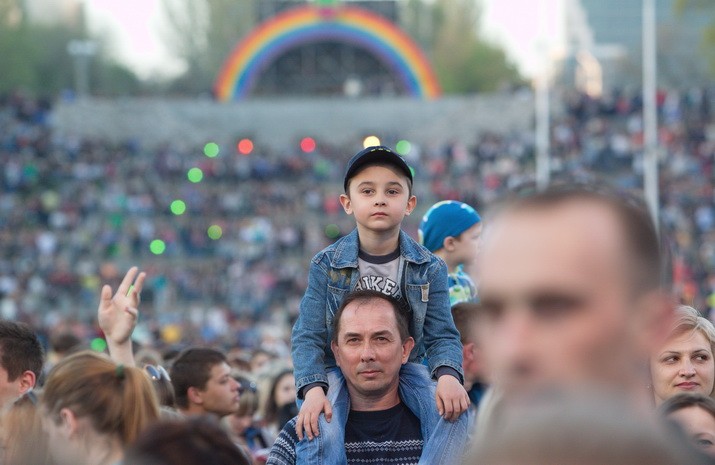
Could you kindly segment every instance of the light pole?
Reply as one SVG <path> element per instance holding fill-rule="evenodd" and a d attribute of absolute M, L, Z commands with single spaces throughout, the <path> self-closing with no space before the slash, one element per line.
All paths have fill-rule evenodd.
<path fill-rule="evenodd" d="M 643 56 L 643 129 L 644 140 L 643 145 L 644 195 L 648 204 L 654 223 L 658 228 L 659 218 L 658 157 L 657 122 L 657 111 L 656 94 L 657 90 L 656 31 L 656 21 L 655 0 L 642 0 Z"/>
<path fill-rule="evenodd" d="M 89 65 L 91 57 L 95 55 L 97 50 L 97 44 L 91 40 L 83 39 L 81 40 L 72 40 L 68 43 L 67 48 L 68 53 L 72 56 L 74 63 L 74 70 L 75 92 L 78 97 L 83 97 L 87 95 L 89 91 Z"/>
<path fill-rule="evenodd" d="M 542 190 L 549 186 L 551 169 L 550 162 L 550 104 L 549 97 L 550 59 L 546 33 L 546 23 L 547 19 L 546 2 L 542 0 L 538 5 L 539 11 L 539 31 L 538 52 L 541 56 L 542 62 L 535 80 L 535 127 L 536 163 L 536 182 L 538 190 Z"/>

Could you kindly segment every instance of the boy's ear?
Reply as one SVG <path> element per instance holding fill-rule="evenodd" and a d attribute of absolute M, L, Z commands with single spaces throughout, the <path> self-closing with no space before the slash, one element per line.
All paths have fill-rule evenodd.
<path fill-rule="evenodd" d="M 342 206 L 346 214 L 348 214 L 348 215 L 352 214 L 352 209 L 350 197 L 346 194 L 341 194 L 339 199 Z"/>
<path fill-rule="evenodd" d="M 406 215 L 410 215 L 416 206 L 417 202 L 417 200 L 416 196 L 412 195 L 409 199 L 407 204 L 406 211 Z"/>
<path fill-rule="evenodd" d="M 453 236 L 446 236 L 443 241 L 442 248 L 450 252 L 454 249 L 454 245 L 455 239 Z"/>

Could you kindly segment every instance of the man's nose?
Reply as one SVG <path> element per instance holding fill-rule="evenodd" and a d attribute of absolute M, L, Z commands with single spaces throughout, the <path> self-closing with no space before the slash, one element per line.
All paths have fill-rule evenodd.
<path fill-rule="evenodd" d="M 522 369 L 533 354 L 533 348 L 531 345 L 533 324 L 528 317 L 527 312 L 519 311 L 513 311 L 508 314 L 501 323 L 501 327 L 495 336 L 498 338 L 498 344 L 500 348 L 500 355 L 511 370 L 521 371 Z"/>
<path fill-rule="evenodd" d="M 374 350 L 372 346 L 369 342 L 367 342 L 363 345 L 361 353 L 361 359 L 363 362 L 368 361 L 374 360 L 375 358 L 375 354 Z"/>

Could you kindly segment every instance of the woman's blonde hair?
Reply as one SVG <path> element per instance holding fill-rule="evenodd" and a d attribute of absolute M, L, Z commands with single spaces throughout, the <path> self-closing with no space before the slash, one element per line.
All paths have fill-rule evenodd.
<path fill-rule="evenodd" d="M 39 413 L 36 405 L 38 393 L 30 391 L 17 400 L 6 410 L 2 414 L 0 418 L 0 430 L 2 430 L 2 438 L 4 450 L 0 457 L 0 462 L 6 465 L 23 465 L 27 464 L 38 465 L 51 464 L 47 438 L 43 430 Z"/>
<path fill-rule="evenodd" d="M 699 331 L 703 334 L 710 344 L 712 351 L 715 352 L 715 325 L 709 320 L 705 318 L 693 307 L 681 305 L 675 309 L 675 320 L 671 329 L 670 335 L 688 331 Z"/>
<path fill-rule="evenodd" d="M 94 429 L 100 433 L 117 436 L 124 446 L 134 441 L 140 432 L 159 417 L 159 408 L 156 393 L 148 377 L 138 368 L 114 364 L 108 357 L 89 351 L 83 351 L 70 356 L 59 362 L 50 372 L 45 385 L 41 402 L 49 416 L 57 422 L 60 422 L 60 411 L 64 408 L 70 409 L 76 416 L 89 418 Z"/>

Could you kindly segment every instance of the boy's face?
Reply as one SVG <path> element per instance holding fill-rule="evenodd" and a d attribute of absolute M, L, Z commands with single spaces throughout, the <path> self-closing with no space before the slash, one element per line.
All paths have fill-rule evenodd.
<path fill-rule="evenodd" d="M 479 244 L 481 236 L 482 227 L 482 223 L 477 223 L 461 233 L 453 242 L 454 253 L 460 264 L 472 263 L 476 258 L 479 248 Z"/>
<path fill-rule="evenodd" d="M 404 217 L 412 212 L 416 204 L 416 196 L 410 195 L 408 182 L 405 176 L 392 167 L 373 165 L 365 168 L 354 176 L 349 183 L 349 192 L 340 196 L 341 203 L 346 213 L 350 215 L 354 214 L 359 229 L 363 228 L 375 232 L 385 232 L 399 228 Z"/>

